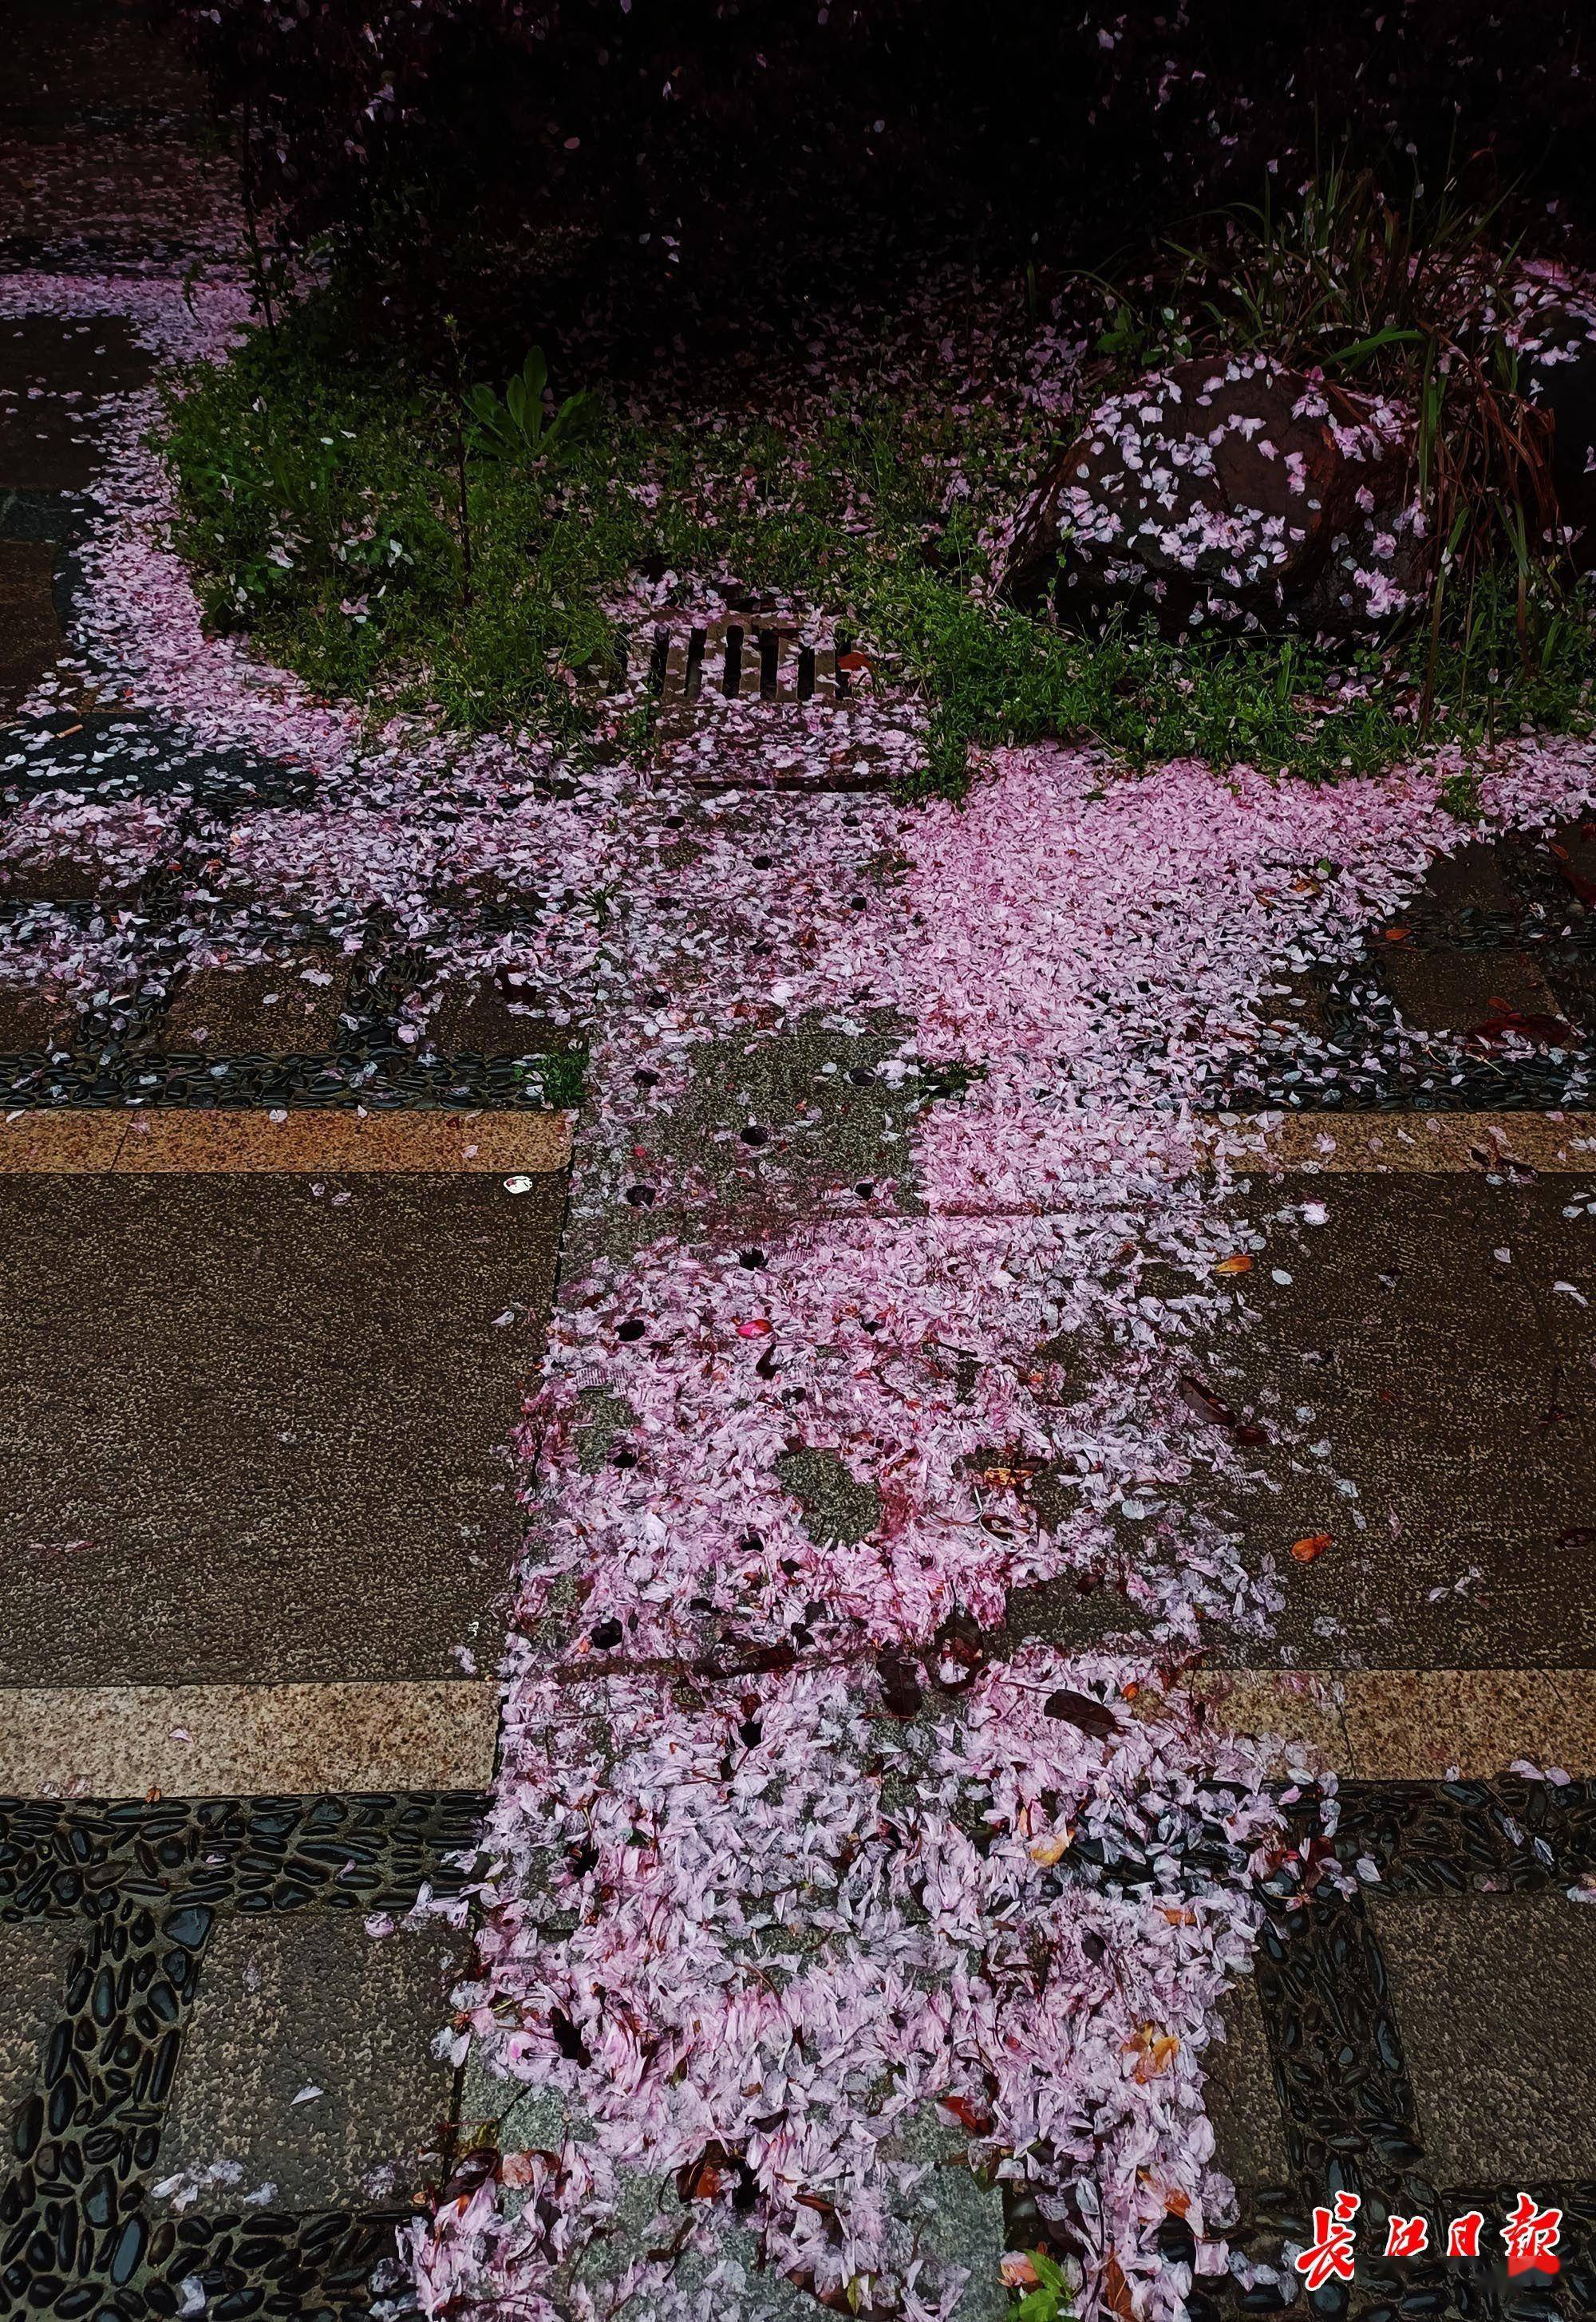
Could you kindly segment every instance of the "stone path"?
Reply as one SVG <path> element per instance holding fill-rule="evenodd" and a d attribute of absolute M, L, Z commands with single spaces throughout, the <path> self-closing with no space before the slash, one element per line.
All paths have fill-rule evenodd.
<path fill-rule="evenodd" d="M 1552 1109 L 1583 1097 L 1590 1064 L 1583 987 L 1591 921 L 1563 873 L 1583 832 L 1470 846 L 1436 867 L 1399 924 L 1370 928 L 1369 965 L 1315 979 L 1308 1049 L 1327 1041 L 1347 1066 L 1379 1048 L 1393 1003 L 1423 1047 L 1399 1080 L 1371 1074 L 1350 1104 L 1388 1106 L 1288 1121 L 1275 1142 L 1288 1168 L 1241 1206 L 1237 1244 L 1254 1258 L 1245 1293 L 1256 1326 L 1215 1346 L 1201 1376 L 1231 1430 L 1252 1427 L 1259 1490 L 1237 1510 L 1252 1549 L 1276 1554 L 1285 1587 L 1273 1653 L 1292 1675 L 1257 1670 L 1206 1681 L 1240 1723 L 1308 1732 L 1344 1777 L 1337 1847 L 1364 1893 L 1286 1914 L 1265 1940 L 1252 1994 L 1236 1993 L 1213 2105 L 1221 2153 L 1241 2189 L 1241 2233 L 1267 2261 L 1307 2237 L 1306 2196 L 1349 2183 L 1379 2225 L 1389 2213 L 1429 2218 L 1431 2255 L 1399 2264 L 1361 2262 L 1352 2312 L 1582 2314 L 1596 2303 L 1596 2138 L 1591 2132 L 1596 1919 L 1567 1896 L 1596 1881 L 1596 1443 L 1592 1404 L 1596 1116 Z M 1444 2262 L 1447 2219 L 1479 2210 L 1490 2237 L 1525 2190 L 1563 2213 L 1562 2272 L 1522 2277 Z M 1508 1010 L 1520 1011 L 1535 1050 L 1501 1039 Z M 1267 1092 L 1290 1102 L 1296 1071 L 1289 1053 Z M 1319 1537 L 1323 1552 L 1294 1564 L 1289 1543 Z M 1322 1225 L 1302 1222 L 1304 1192 L 1323 1200 Z M 1268 2311 L 1276 2295 L 1266 2282 L 1240 2303 Z M 1195 1397 L 1192 1425 L 1215 1423 Z M 1562 1769 L 1553 1785 L 1522 1772 Z"/>

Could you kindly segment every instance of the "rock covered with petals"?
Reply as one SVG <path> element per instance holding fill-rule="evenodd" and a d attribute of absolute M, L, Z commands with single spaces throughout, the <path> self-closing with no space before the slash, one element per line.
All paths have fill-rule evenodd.
<path fill-rule="evenodd" d="M 1408 426 L 1394 405 L 1354 397 L 1316 376 L 1283 368 L 1266 356 L 1200 356 L 1158 373 L 1097 407 L 1071 446 L 1050 467 L 1016 523 L 1002 577 L 1005 591 L 1020 602 L 1036 602 L 1057 582 L 1060 598 L 1139 602 L 1155 607 L 1164 626 L 1295 616 L 1316 627 L 1349 628 L 1407 604 L 1416 582 L 1415 526 L 1404 511 Z"/>

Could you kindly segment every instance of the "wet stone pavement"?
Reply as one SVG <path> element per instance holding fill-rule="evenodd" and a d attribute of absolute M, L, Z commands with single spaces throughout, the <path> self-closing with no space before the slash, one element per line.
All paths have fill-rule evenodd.
<path fill-rule="evenodd" d="M 0 867 L 0 914 L 21 956 L 64 919 L 92 935 L 140 924 L 139 974 L 83 1003 L 33 986 L 0 990 L 1 1560 L 7 1609 L 0 1664 L 0 2312 L 101 2317 L 363 2314 L 393 2286 L 395 2228 L 458 2135 L 458 2075 L 434 2051 L 469 1937 L 440 1919 L 399 1927 L 424 1893 L 446 1900 L 467 1874 L 493 1768 L 499 1658 L 518 1517 L 507 1445 L 555 1279 L 565 1153 L 547 1107 L 581 1086 L 570 1030 L 537 1023 L 498 985 L 450 989 L 418 1040 L 398 1033 L 424 962 L 372 969 L 359 925 L 296 922 L 242 969 L 195 966 L 165 935 L 186 871 L 240 809 L 307 803 L 313 787 L 301 767 L 200 748 L 68 672 L 41 707 L 74 613 L 106 404 L 150 379 L 152 359 L 120 320 L 67 315 L 0 318 L 0 826 L 42 793 L 162 802 L 163 852 L 132 875 L 66 855 L 11 854 Z M 135 13 L 69 4 L 10 11 L 0 185 L 0 263 L 181 271 L 214 241 L 216 173 L 193 82 Z"/>
<path fill-rule="evenodd" d="M 469 1940 L 448 1924 L 370 1935 L 465 1879 L 494 1765 L 495 1668 L 517 1527 L 508 1438 L 562 1256 L 564 1148 L 418 1166 L 419 1145 L 331 1141 L 454 1111 L 527 1134 L 580 1092 L 580 1037 L 498 984 L 452 987 L 417 1042 L 398 1037 L 427 961 L 346 945 L 353 922 L 302 919 L 246 968 L 196 968 L 171 938 L 187 872 L 232 814 L 311 795 L 302 769 L 195 747 L 76 682 L 44 713 L 21 707 L 54 663 L 81 579 L 75 555 L 97 464 L 94 399 L 142 383 L 150 360 L 118 324 L 0 322 L 0 824 L 46 789 L 172 804 L 162 851 L 132 876 L 50 855 L 4 858 L 0 913 L 22 937 L 136 914 L 145 928 L 138 981 L 82 1006 L 0 990 L 0 1559 L 8 1611 L 0 1657 L 0 2310 L 100 2317 L 366 2315 L 393 2290 L 393 2228 L 475 2119 L 508 2099 L 432 2052 Z M 1269 2274 L 1193 2291 L 1192 2317 L 1280 2308 L 1273 2267 L 1334 2189 L 1361 2194 L 1365 2253 L 1394 2214 L 1426 2219 L 1432 2253 L 1466 2210 L 1495 2227 L 1522 2190 L 1564 2213 L 1560 2274 L 1509 2282 L 1497 2267 L 1365 2256 L 1353 2293 L 1318 2292 L 1316 2313 L 1573 2322 L 1596 2308 L 1596 1913 L 1569 1900 L 1596 1872 L 1596 1138 L 1555 1169 L 1515 1155 L 1512 1123 L 1585 1108 L 1596 1020 L 1596 827 L 1465 847 L 1347 963 L 1285 979 L 1215 1093 L 1215 1109 L 1317 1115 L 1326 1149 L 1249 1178 L 1236 1202 L 1235 1330 L 1194 1347 L 1187 1420 L 1195 1450 L 1244 1435 L 1253 1482 L 1229 1507 L 1283 1601 L 1270 1646 L 1232 1641 L 1191 1674 L 1221 1717 L 1298 1736 L 1342 1775 L 1334 1851 L 1350 1877 L 1276 1913 L 1251 1979 L 1233 1992 L 1208 2094 L 1242 2246 Z M 919 1206 L 906 1154 L 914 1111 L 957 1089 L 886 1082 L 887 1022 L 709 1056 L 588 1236 L 620 1254 L 658 1229 L 689 1166 L 716 1190 L 705 1227 L 757 1239 Z M 142 235 L 102 185 L 209 186 L 191 86 L 115 11 L 20 8 L 26 93 L 5 99 L 0 263 L 187 264 L 206 239 Z M 991 2273 L 1005 2224 L 997 2197 L 952 2165 L 931 2169 L 926 2238 Z M 1011 1630 L 1089 1642 L 1129 1625 L 1113 1572 L 1015 1597 Z M 821 1539 L 862 1537 L 879 1511 L 816 1452 L 791 1456 L 784 1478 Z M 1427 1120 L 1488 1113 L 1508 1129 L 1430 1150 Z M 1156 1247 L 1138 1254 L 1147 1294 L 1179 1299 L 1181 1267 Z M 90 136 L 105 159 L 84 200 L 59 158 Z M 594 1463 L 626 1415 L 597 1397 L 590 1413 Z M 1390 1141 L 1333 1148 L 1372 1112 Z M 280 1112 L 291 1124 L 276 1163 L 255 1132 Z M 159 1117 L 141 1168 L 128 1106 Z M 162 1146 L 173 1115 L 198 1117 L 188 1142 Z M 1028 2216 L 1010 2199 L 1007 2245 L 1025 2245 Z M 1165 2254 L 1188 2257 L 1190 2234 L 1171 2216 Z"/>
<path fill-rule="evenodd" d="M 1251 1327 L 1214 1342 L 1189 1376 L 1192 1430 L 1245 1441 L 1253 1486 L 1233 1508 L 1256 1564 L 1272 1559 L 1282 1598 L 1270 1659 L 1303 1675 L 1298 1723 L 1344 1774 L 1334 1849 L 1356 1887 L 1281 1914 L 1265 1936 L 1252 1987 L 1234 1992 L 1212 2102 L 1220 2155 L 1238 2183 L 1238 2235 L 1266 2266 L 1308 2236 L 1308 2207 L 1345 2188 L 1362 2196 L 1356 2287 L 1328 2284 L 1309 2304 L 1357 2316 L 1580 2316 L 1596 2310 L 1595 1915 L 1570 1898 L 1596 1884 L 1596 1122 L 1587 1111 L 1596 948 L 1591 825 L 1462 847 L 1398 919 L 1368 928 L 1358 962 L 1297 980 L 1271 1055 L 1240 1064 L 1223 1102 L 1311 1106 L 1319 1118 L 1285 1175 L 1253 1180 L 1237 1207 L 1235 1248 L 1252 1261 L 1232 1290 Z M 1448 2260 L 1450 2221 L 1478 2211 L 1487 2253 L 1523 2193 L 1563 2216 L 1560 2271 L 1511 2278 L 1496 2259 Z M 1390 2217 L 1425 2220 L 1426 2254 L 1380 2260 Z M 1243 2311 L 1275 2311 L 1280 2292 L 1265 2279 L 1234 2299 Z M 1155 1258 L 1146 1276 L 1156 1295 L 1179 1295 L 1179 1276 Z M 1458 1137 L 1436 1133 L 1456 1113 L 1477 1115 Z M 1233 1703 L 1259 1681 L 1236 1667 Z M 1233 1643 L 1215 1661 L 1257 1661 Z"/>
<path fill-rule="evenodd" d="M 1343 2189 L 1359 2195 L 1357 2280 L 1309 2296 L 1309 2310 L 1380 2322 L 1399 2317 L 1577 2317 L 1596 2310 L 1596 1913 L 1571 1897 L 1596 1888 L 1596 1123 L 1588 1109 L 1596 932 L 1593 827 L 1463 847 L 1398 919 L 1371 926 L 1347 967 L 1315 970 L 1273 995 L 1280 1013 L 1214 1101 L 1232 1120 L 1300 1109 L 1284 1157 L 1239 1184 L 1227 1324 L 1194 1343 L 1179 1417 L 1198 1474 L 1185 1494 L 1242 1532 L 1251 1569 L 1272 1571 L 1280 1599 L 1270 1643 L 1215 1638 L 1191 1679 L 1242 1729 L 1298 1735 L 1290 1764 L 1328 1764 L 1342 1776 L 1334 1849 L 1353 1891 L 1316 1893 L 1273 1917 L 1250 1982 L 1232 1990 L 1208 2089 L 1219 2159 L 1236 2183 L 1235 2240 L 1261 2271 L 1251 2285 L 1199 2286 L 1192 2312 L 1275 2313 L 1292 2298 L 1289 2253 L 1312 2238 L 1310 2210 Z M 1097 1575 L 1015 1593 L 1009 1629 L 1086 1646 L 1135 1627 L 1110 1563 Z M 1507 2277 L 1496 2234 L 1524 2192 L 1563 2215 L 1559 2272 Z M 1209 1279 L 1154 1244 L 1134 1255 L 1141 1291 L 1171 1304 Z M 1248 1488 L 1203 1483 L 1206 1446 L 1244 1449 Z M 1450 2221 L 1477 2211 L 1484 2221 L 1479 2262 L 1447 2258 Z M 1391 2217 L 1425 2220 L 1426 2254 L 1381 2258 Z M 1037 1488 L 1068 1495 L 1069 1477 L 1043 1476 Z M 1170 2220 L 1171 2257 L 1190 2239 Z"/>

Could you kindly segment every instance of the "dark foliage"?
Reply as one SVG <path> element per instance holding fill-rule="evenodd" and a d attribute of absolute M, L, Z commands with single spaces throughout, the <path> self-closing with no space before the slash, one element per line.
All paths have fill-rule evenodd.
<path fill-rule="evenodd" d="M 624 274 L 654 283 L 659 311 L 693 306 L 801 259 L 814 283 L 834 282 L 851 251 L 879 237 L 1078 261 L 1155 223 L 1253 190 L 1270 162 L 1289 178 L 1320 142 L 1349 137 L 1353 154 L 1413 146 L 1421 171 L 1455 158 L 1488 194 L 1519 184 L 1546 232 L 1596 226 L 1596 75 L 1585 0 L 1335 0 L 1296 10 L 1269 0 L 1173 0 L 1085 14 L 1052 0 L 991 0 L 980 10 L 940 0 L 165 0 L 179 10 L 248 156 L 251 189 L 289 248 L 330 234 L 372 293 L 420 317 L 441 300 L 479 317 L 500 311 L 516 279 Z"/>

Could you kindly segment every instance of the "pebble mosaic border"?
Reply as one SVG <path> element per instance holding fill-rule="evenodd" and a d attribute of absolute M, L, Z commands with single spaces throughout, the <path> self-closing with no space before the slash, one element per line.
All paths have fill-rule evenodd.
<path fill-rule="evenodd" d="M 130 2322 L 195 2310 L 188 2284 L 197 2280 L 211 2322 L 250 2315 L 330 2317 L 367 2312 L 389 2260 L 400 2213 L 157 2217 L 144 2204 L 207 1942 L 219 1912 L 280 1912 L 307 1906 L 404 1912 L 426 1883 L 444 1896 L 460 1889 L 488 1799 L 473 1792 L 127 1802 L 0 1801 L 0 1919 L 75 1916 L 84 1930 L 68 1964 L 60 2016 L 45 2042 L 40 2085 L 14 2116 L 0 2195 L 0 2302 L 5 2310 Z"/>
<path fill-rule="evenodd" d="M 1332 2283 L 1290 2308 L 1272 2281 L 1192 2294 L 1191 2322 L 1217 2322 L 1218 2316 L 1296 2310 L 1361 2322 L 1405 2322 L 1408 2317 L 1465 2322 L 1570 2322 L 1596 2311 L 1596 2184 L 1530 2184 L 1521 2189 L 1564 2210 L 1560 2274 L 1512 2285 L 1491 2262 L 1383 2261 L 1369 2250 L 1392 2212 L 1427 2218 L 1431 2244 L 1445 2248 L 1447 2220 L 1472 2208 L 1484 2213 L 1488 2235 L 1512 2208 L 1521 2187 L 1436 2187 L 1426 2175 L 1422 2137 L 1383 1957 L 1360 1888 L 1350 1895 L 1326 1891 L 1274 1917 L 1264 1932 L 1255 1972 L 1294 2182 L 1243 2189 L 1234 2242 L 1256 2265 L 1280 2267 L 1282 2245 L 1311 2239 L 1310 2208 L 1343 2188 L 1362 2195 L 1358 2273 L 1353 2286 Z M 1343 1783 L 1335 1855 L 1355 1880 L 1360 1860 L 1379 1872 L 1378 1893 L 1390 1897 L 1544 1892 L 1596 1869 L 1596 1783 L 1494 1782 Z"/>
<path fill-rule="evenodd" d="M 542 1111 L 574 1109 L 582 1100 L 582 1063 L 575 1051 L 517 1058 L 463 1056 L 419 1062 L 412 1050 L 373 1044 L 351 1050 L 287 1057 L 228 1056 L 223 1075 L 201 1055 L 115 1055 L 107 1061 L 75 1054 L 64 1065 L 40 1054 L 0 1056 L 0 1110 L 127 1107 L 196 1109 L 289 1107 L 354 1109 L 449 1108 Z"/>
<path fill-rule="evenodd" d="M 1394 1038 L 1393 1002 L 1381 963 L 1395 951 L 1384 926 L 1369 930 L 1362 959 L 1340 967 L 1311 969 L 1302 980 L 1338 1078 L 1306 1078 L 1296 1034 L 1263 1031 L 1256 1056 L 1237 1058 L 1214 1096 L 1213 1104 L 1248 1111 L 1277 1107 L 1351 1111 L 1496 1111 L 1577 1108 L 1589 1102 L 1593 1063 L 1590 1030 L 1596 1019 L 1596 918 L 1576 900 L 1544 845 L 1520 833 L 1497 839 L 1491 850 L 1518 909 L 1453 908 L 1422 891 L 1390 925 L 1406 953 L 1530 953 L 1580 1038 L 1567 1048 L 1510 1057 L 1472 1054 L 1456 1036 L 1433 1035 L 1433 1053 L 1423 1060 L 1399 1058 L 1387 1045 Z"/>
<path fill-rule="evenodd" d="M 342 1013 L 355 1021 L 341 1028 L 335 1050 L 275 1056 L 166 1050 L 158 1046 L 165 999 L 142 997 L 116 1021 L 110 1010 L 89 1010 L 79 1024 L 71 1050 L 0 1055 L 0 1108 L 78 1107 L 363 1106 L 369 1110 L 408 1106 L 464 1106 L 494 1110 L 573 1109 L 581 1102 L 585 1052 L 579 1047 L 509 1054 L 422 1055 L 395 1036 L 399 1009 L 416 972 L 412 963 L 353 955 Z M 304 921 L 292 930 L 294 949 L 338 948 L 338 929 Z M 0 919 L 66 910 L 89 920 L 99 906 L 0 902 Z M 158 931 L 161 912 L 145 914 Z"/>

